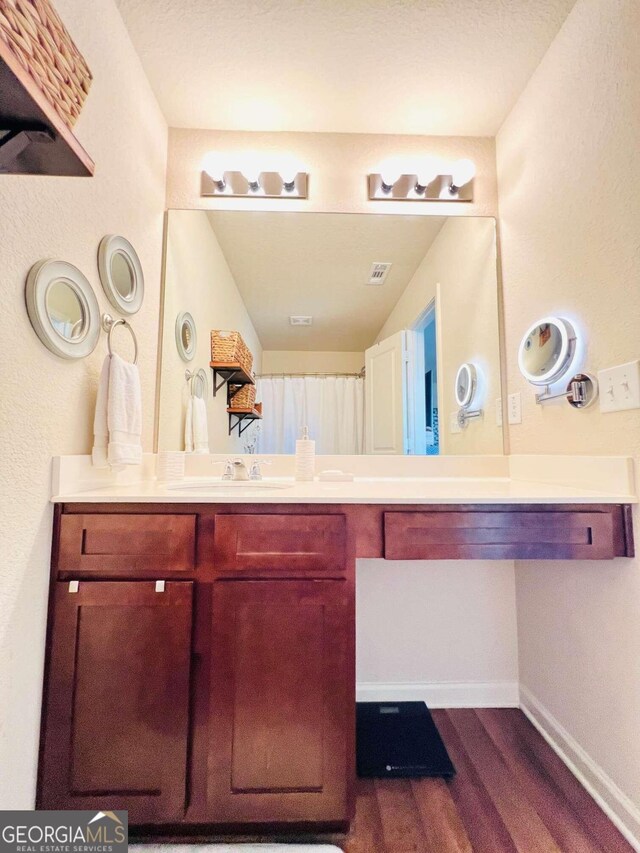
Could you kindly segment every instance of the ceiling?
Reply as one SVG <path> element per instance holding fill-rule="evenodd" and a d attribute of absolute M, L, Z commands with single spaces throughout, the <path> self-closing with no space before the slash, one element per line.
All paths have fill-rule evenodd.
<path fill-rule="evenodd" d="M 208 211 L 208 217 L 244 301 L 264 350 L 363 351 L 373 344 L 378 333 L 446 220 L 442 217 L 274 212 L 242 212 Z M 376 286 L 365 285 L 373 262 L 389 262 L 393 264 L 384 284 Z M 294 327 L 289 324 L 289 315 L 311 315 L 314 321 L 310 327 Z"/>
<path fill-rule="evenodd" d="M 214 129 L 494 136 L 566 18 L 575 0 L 117 0 L 129 32 L 170 126 Z"/>

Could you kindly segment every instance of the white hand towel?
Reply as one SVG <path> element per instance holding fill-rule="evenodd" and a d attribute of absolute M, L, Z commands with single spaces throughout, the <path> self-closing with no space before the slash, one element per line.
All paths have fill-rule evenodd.
<path fill-rule="evenodd" d="M 94 420 L 94 443 L 92 451 L 92 463 L 95 467 L 104 468 L 108 467 L 107 451 L 109 434 L 107 416 L 110 364 L 110 358 L 107 354 L 104 360 L 99 379 Z"/>
<path fill-rule="evenodd" d="M 196 454 L 209 454 L 207 410 L 205 399 L 195 396 L 192 401 L 193 403 L 193 448 Z"/>
<path fill-rule="evenodd" d="M 136 365 L 125 361 L 116 354 L 112 354 L 109 372 L 107 419 L 109 431 L 108 460 L 110 465 L 127 465 L 140 464 L 142 460 L 141 434 L 142 430 L 141 390 L 139 371 Z"/>
<path fill-rule="evenodd" d="M 193 411 L 194 403 L 194 399 L 190 394 L 187 403 L 185 422 L 185 434 L 184 438 L 185 448 L 185 452 L 191 453 L 194 449 Z"/>

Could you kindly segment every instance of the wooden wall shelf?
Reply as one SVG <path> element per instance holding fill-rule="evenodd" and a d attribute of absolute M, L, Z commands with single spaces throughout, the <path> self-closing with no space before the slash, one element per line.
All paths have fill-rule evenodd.
<path fill-rule="evenodd" d="M 23 174 L 89 177 L 94 174 L 95 164 L 78 141 L 71 130 L 49 102 L 35 81 L 21 65 L 5 43 L 0 39 L 0 174 Z"/>
<path fill-rule="evenodd" d="M 258 410 L 254 408 L 241 410 L 228 408 L 227 410 L 229 417 L 229 436 L 237 426 L 239 437 L 246 430 L 252 421 L 262 419 L 262 413 Z M 232 420 L 235 415 L 236 421 Z"/>

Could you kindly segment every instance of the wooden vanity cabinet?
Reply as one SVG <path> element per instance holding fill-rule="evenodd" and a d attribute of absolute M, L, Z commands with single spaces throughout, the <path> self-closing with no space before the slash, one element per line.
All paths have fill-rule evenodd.
<path fill-rule="evenodd" d="M 128 809 L 132 833 L 170 838 L 193 834 L 294 828 L 345 829 L 353 815 L 355 771 L 355 558 L 410 559 L 610 559 L 634 554 L 630 507 L 610 505 L 463 506 L 223 504 L 76 504 L 56 505 L 37 805 L 42 809 Z"/>
<path fill-rule="evenodd" d="M 158 823 L 181 820 L 185 812 L 188 736 L 193 583 L 170 581 L 160 593 L 153 582 L 100 582 L 80 583 L 76 592 L 71 584 L 57 580 L 52 591 L 53 623 L 50 630 L 48 670 L 43 718 L 38 809 L 128 809 L 130 823 Z"/>
<path fill-rule="evenodd" d="M 218 581 L 213 588 L 210 699 L 210 726 L 207 799 L 210 812 L 226 823 L 336 822 L 349 820 L 349 780 L 353 742 L 354 689 L 352 588 L 347 581 L 303 580 Z"/>

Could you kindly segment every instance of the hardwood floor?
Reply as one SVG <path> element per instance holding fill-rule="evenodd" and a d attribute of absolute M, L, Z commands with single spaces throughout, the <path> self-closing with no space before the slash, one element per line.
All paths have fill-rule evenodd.
<path fill-rule="evenodd" d="M 457 770 L 457 775 L 451 783 L 433 779 L 409 780 L 359 780 L 356 817 L 347 839 L 331 838 L 332 842 L 348 853 L 536 853 L 634 853 L 630 846 L 522 713 L 517 709 L 435 710 L 433 716 Z"/>

